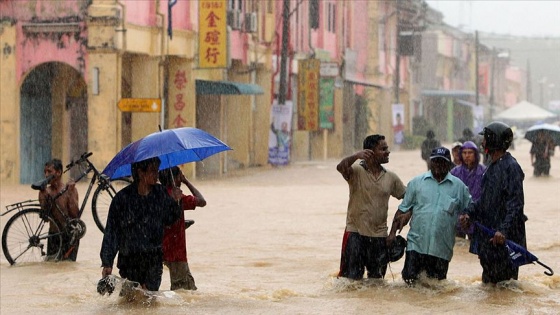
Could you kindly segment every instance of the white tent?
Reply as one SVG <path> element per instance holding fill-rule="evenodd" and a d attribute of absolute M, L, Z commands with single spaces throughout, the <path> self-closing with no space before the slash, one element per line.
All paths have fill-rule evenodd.
<path fill-rule="evenodd" d="M 542 108 L 534 104 L 530 103 L 526 101 L 521 101 L 521 102 L 513 106 L 508 109 L 503 111 L 496 115 L 494 115 L 493 119 L 498 119 L 518 121 L 533 121 L 556 117 L 557 115 Z"/>

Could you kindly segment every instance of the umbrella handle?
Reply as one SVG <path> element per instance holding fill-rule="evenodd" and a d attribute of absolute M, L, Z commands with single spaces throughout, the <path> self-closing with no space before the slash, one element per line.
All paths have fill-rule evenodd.
<path fill-rule="evenodd" d="M 549 271 L 544 271 L 544 274 L 548 275 L 546 276 L 550 276 L 554 275 L 554 273 L 552 269 L 548 266 L 544 264 L 537 260 L 536 263 L 537 263 L 547 269 Z"/>

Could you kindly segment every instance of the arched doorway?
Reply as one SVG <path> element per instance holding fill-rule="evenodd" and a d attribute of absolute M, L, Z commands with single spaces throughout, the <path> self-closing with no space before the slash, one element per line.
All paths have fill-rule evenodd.
<path fill-rule="evenodd" d="M 52 62 L 39 65 L 29 72 L 22 84 L 20 92 L 20 182 L 24 184 L 33 182 L 43 177 L 43 167 L 45 162 L 53 158 L 59 158 L 65 164 L 87 150 L 87 86 L 81 74 L 69 65 L 56 62 Z M 77 174 L 69 174 L 73 177 Z"/>

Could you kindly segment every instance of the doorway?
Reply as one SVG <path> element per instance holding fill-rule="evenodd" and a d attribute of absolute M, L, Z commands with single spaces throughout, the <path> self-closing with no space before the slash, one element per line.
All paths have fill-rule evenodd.
<path fill-rule="evenodd" d="M 45 162 L 57 157 L 62 160 L 63 165 L 78 157 L 87 150 L 87 115 L 87 86 L 81 74 L 69 65 L 56 62 L 48 62 L 40 65 L 31 70 L 23 82 L 20 91 L 20 183 L 28 184 L 43 178 L 43 170 Z M 71 173 L 72 178 L 76 175 Z"/>

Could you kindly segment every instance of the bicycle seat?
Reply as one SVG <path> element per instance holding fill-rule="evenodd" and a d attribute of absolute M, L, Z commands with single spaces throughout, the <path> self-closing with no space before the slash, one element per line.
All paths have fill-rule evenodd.
<path fill-rule="evenodd" d="M 51 181 L 54 176 L 55 175 L 51 175 L 42 180 L 32 183 L 31 188 L 34 190 L 45 190 L 47 185 Z"/>
<path fill-rule="evenodd" d="M 195 221 L 193 220 L 185 220 L 185 230 L 195 223 Z"/>

